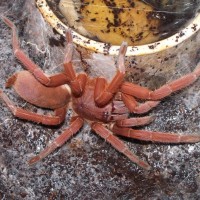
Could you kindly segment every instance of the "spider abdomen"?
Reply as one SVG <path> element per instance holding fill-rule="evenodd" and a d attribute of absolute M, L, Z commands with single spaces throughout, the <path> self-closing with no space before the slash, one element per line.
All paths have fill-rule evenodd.
<path fill-rule="evenodd" d="M 18 95 L 24 99 L 28 102 L 39 107 L 46 108 L 54 109 L 59 108 L 64 106 L 69 102 L 70 98 L 70 93 L 64 85 L 56 87 L 47 87 L 40 83 L 30 72 L 26 71 L 20 71 L 8 79 L 7 85 L 9 86 L 13 85 L 13 87 L 18 94 Z"/>

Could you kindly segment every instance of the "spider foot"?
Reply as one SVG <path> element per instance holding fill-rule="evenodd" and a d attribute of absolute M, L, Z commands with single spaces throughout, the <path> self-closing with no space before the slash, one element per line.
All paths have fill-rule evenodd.
<path fill-rule="evenodd" d="M 40 156 L 35 156 L 28 161 L 28 165 L 31 165 L 36 164 L 39 160 L 40 162 L 41 157 L 40 159 Z"/>

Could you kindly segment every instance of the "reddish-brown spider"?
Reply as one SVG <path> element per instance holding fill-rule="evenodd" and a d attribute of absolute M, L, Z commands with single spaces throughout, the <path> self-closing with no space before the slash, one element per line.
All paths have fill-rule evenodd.
<path fill-rule="evenodd" d="M 22 63 L 28 71 L 22 71 L 15 74 L 7 80 L 7 86 L 13 86 L 17 93 L 28 102 L 36 106 L 44 108 L 49 108 L 54 110 L 55 115 L 49 116 L 35 113 L 16 107 L 12 101 L 0 90 L 0 96 L 10 109 L 14 116 L 24 119 L 48 125 L 57 125 L 64 121 L 67 109 L 70 105 L 75 113 L 70 122 L 70 126 L 48 146 L 36 156 L 29 160 L 29 164 L 33 164 L 45 157 L 57 148 L 61 146 L 82 127 L 85 120 L 91 125 L 91 129 L 113 146 L 117 150 L 122 153 L 135 163 L 145 169 L 150 169 L 150 166 L 145 162 L 141 160 L 129 150 L 127 146 L 115 135 L 119 135 L 141 140 L 168 143 L 194 143 L 200 141 L 200 135 L 180 135 L 169 133 L 155 132 L 143 130 L 135 130 L 130 127 L 145 125 L 153 121 L 153 117 L 129 118 L 129 113 L 143 113 L 147 112 L 158 104 L 160 99 L 170 95 L 171 93 L 186 87 L 196 81 L 200 74 L 200 68 L 199 66 L 192 72 L 153 91 L 135 84 L 124 81 L 125 72 L 124 59 L 127 46 L 125 42 L 120 47 L 117 66 L 119 70 L 109 84 L 104 78 L 98 77 L 93 79 L 82 73 L 77 75 L 73 69 L 72 62 L 73 49 L 72 36 L 70 31 L 66 31 L 66 36 L 68 43 L 66 56 L 64 60 L 64 72 L 50 76 L 45 75 L 42 70 L 27 57 L 24 52 L 20 49 L 15 25 L 8 19 L 4 17 L 3 20 L 12 30 L 13 36 L 12 46 L 13 44 L 14 54 Z M 149 100 L 140 105 L 135 99 Z"/>

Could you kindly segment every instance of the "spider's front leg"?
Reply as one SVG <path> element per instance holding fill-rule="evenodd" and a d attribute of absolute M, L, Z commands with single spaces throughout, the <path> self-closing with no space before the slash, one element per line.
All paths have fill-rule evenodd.
<path fill-rule="evenodd" d="M 46 86 L 53 87 L 59 86 L 67 83 L 71 82 L 72 86 L 72 88 L 75 92 L 73 93 L 77 93 L 79 94 L 83 90 L 84 84 L 86 80 L 86 75 L 81 75 L 76 78 L 75 73 L 71 65 L 72 56 L 73 50 L 73 44 L 72 40 L 71 31 L 70 30 L 66 31 L 66 38 L 68 39 L 67 50 L 67 54 L 64 62 L 64 72 L 49 76 L 44 73 L 41 68 L 32 61 L 24 52 L 20 47 L 19 42 L 17 31 L 16 27 L 13 22 L 11 22 L 8 18 L 4 17 L 2 17 L 3 21 L 12 29 L 12 43 L 14 54 L 19 61 L 24 65 L 24 67 L 34 75 L 36 79 Z"/>
<path fill-rule="evenodd" d="M 103 107 L 104 106 L 111 100 L 118 90 L 124 79 L 125 75 L 125 66 L 124 61 L 127 48 L 127 43 L 125 42 L 123 42 L 120 48 L 118 57 L 117 66 L 118 70 L 116 74 L 110 83 L 108 85 L 106 79 L 100 77 L 96 79 L 96 82 L 94 94 L 94 99 L 96 103 L 99 107 Z"/>
<path fill-rule="evenodd" d="M 86 83 L 87 79 L 87 75 L 83 73 L 77 75 L 73 67 L 72 62 L 73 50 L 74 50 L 73 46 L 73 42 L 71 30 L 67 30 L 66 33 L 66 38 L 68 42 L 66 49 L 66 55 L 64 59 L 64 72 L 67 76 L 69 79 L 69 84 L 71 87 L 71 88 L 73 95 L 77 96 L 81 96 L 82 92 L 83 93 Z"/>
<path fill-rule="evenodd" d="M 199 63 L 194 71 L 190 73 L 185 75 L 178 79 L 168 83 L 159 88 L 154 91 L 152 91 L 144 87 L 139 86 L 139 85 L 127 82 L 124 82 L 121 87 L 121 92 L 125 94 L 127 94 L 140 99 L 149 100 L 159 100 L 170 95 L 170 94 L 174 92 L 182 89 L 190 85 L 196 81 L 200 75 L 200 63 Z"/>

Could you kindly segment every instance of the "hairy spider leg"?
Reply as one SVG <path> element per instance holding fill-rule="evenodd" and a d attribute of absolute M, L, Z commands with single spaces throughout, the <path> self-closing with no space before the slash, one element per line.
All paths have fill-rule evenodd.
<path fill-rule="evenodd" d="M 10 27 L 12 31 L 12 44 L 15 57 L 24 65 L 24 67 L 34 75 L 36 79 L 46 86 L 52 87 L 59 86 L 65 84 L 69 82 L 69 77 L 64 73 L 60 73 L 53 75 L 49 76 L 44 73 L 41 68 L 32 61 L 24 52 L 20 47 L 19 42 L 19 40 L 16 27 L 13 22 L 11 22 L 8 18 L 4 16 L 2 18 L 6 25 Z M 68 34 L 70 34 L 70 32 L 65 33 Z M 67 44 L 67 48 L 69 48 L 68 46 Z M 71 46 L 71 44 L 68 45 Z"/>
<path fill-rule="evenodd" d="M 17 107 L 15 105 L 1 89 L 0 92 L 0 97 L 6 104 L 10 110 L 13 114 L 15 116 L 21 119 L 23 119 L 39 123 L 46 125 L 58 125 L 64 121 L 67 109 L 66 106 L 61 108 L 55 109 L 54 112 L 54 116 L 52 115 L 45 115 L 34 113 L 30 111 L 28 111 L 24 109 Z"/>
<path fill-rule="evenodd" d="M 142 130 L 135 130 L 131 128 L 127 128 L 123 127 L 123 124 L 121 127 L 117 124 L 115 124 L 112 128 L 113 133 L 117 135 L 124 136 L 130 138 L 138 139 L 139 140 L 156 142 L 167 143 L 193 143 L 200 142 L 200 136 L 198 135 L 191 134 L 183 135 L 172 133 L 157 132 Z"/>
<path fill-rule="evenodd" d="M 130 112 L 140 114 L 145 113 L 149 111 L 153 108 L 157 106 L 160 102 L 161 101 L 147 101 L 143 103 L 138 103 L 133 96 L 126 94 L 122 93 L 121 96 L 124 103 L 129 110 Z"/>
<path fill-rule="evenodd" d="M 156 117 L 154 116 L 147 116 L 143 117 L 134 117 L 125 119 L 119 120 L 115 123 L 117 126 L 124 127 L 141 126 L 146 125 L 151 123 L 151 122 L 155 120 Z"/>
<path fill-rule="evenodd" d="M 64 59 L 64 69 L 65 73 L 69 79 L 69 83 L 71 87 L 72 93 L 75 96 L 81 96 L 82 92 L 83 93 L 86 83 L 87 79 L 87 75 L 83 73 L 77 75 L 73 67 L 72 62 L 73 53 L 74 49 L 73 44 L 73 40 L 72 36 L 71 29 L 67 29 L 69 30 L 66 30 L 66 38 L 68 43 L 67 44 L 66 51 L 66 55 Z"/>
<path fill-rule="evenodd" d="M 153 91 L 150 90 L 144 87 L 140 86 L 139 85 L 127 82 L 124 82 L 121 87 L 121 92 L 127 94 L 128 94 L 137 98 L 147 100 L 159 100 L 170 95 L 170 94 L 174 92 L 182 89 L 190 85 L 196 81 L 200 75 L 200 64 L 199 62 L 195 70 L 194 71 L 183 76 L 178 79 L 168 83 L 157 89 Z"/>
<path fill-rule="evenodd" d="M 67 44 L 66 51 L 66 55 L 64 61 L 64 72 L 49 76 L 44 73 L 41 68 L 37 65 L 26 55 L 22 49 L 20 49 L 19 41 L 16 27 L 13 22 L 11 22 L 8 18 L 4 17 L 3 16 L 3 21 L 11 28 L 12 32 L 12 43 L 14 54 L 16 57 L 25 67 L 28 70 L 34 75 L 36 79 L 46 86 L 53 87 L 59 86 L 68 83 L 70 83 L 72 91 L 72 93 L 76 96 L 80 96 L 82 93 L 84 89 L 87 77 L 86 74 L 79 74 L 77 77 L 72 65 L 72 59 L 73 47 L 72 34 L 70 29 L 66 31 L 66 38 L 68 42 Z"/>
<path fill-rule="evenodd" d="M 102 107 L 104 106 L 111 100 L 118 90 L 124 79 L 125 75 L 125 61 L 124 61 L 127 48 L 127 43 L 125 42 L 123 42 L 119 50 L 119 52 L 117 64 L 117 68 L 118 70 L 116 74 L 110 83 L 108 85 L 105 78 L 98 77 L 96 81 L 94 96 L 95 103 L 100 107 Z"/>
<path fill-rule="evenodd" d="M 76 133 L 78 132 L 83 125 L 84 124 L 84 120 L 82 118 L 78 117 L 70 124 L 70 125 L 67 129 L 62 132 L 64 133 L 62 133 L 51 143 L 43 150 L 37 155 L 32 158 L 28 161 L 28 164 L 31 165 L 36 163 L 47 156 L 51 153 L 56 149 L 61 146 L 67 141 Z"/>
<path fill-rule="evenodd" d="M 111 131 L 110 131 L 101 124 L 96 122 L 91 125 L 92 130 L 94 130 L 98 135 L 104 139 L 109 143 L 117 150 L 123 154 L 127 157 L 133 162 L 144 169 L 149 170 L 151 168 L 149 164 L 142 160 L 141 160 L 128 149 L 127 145 L 117 137 L 114 135 L 113 135 Z"/>

